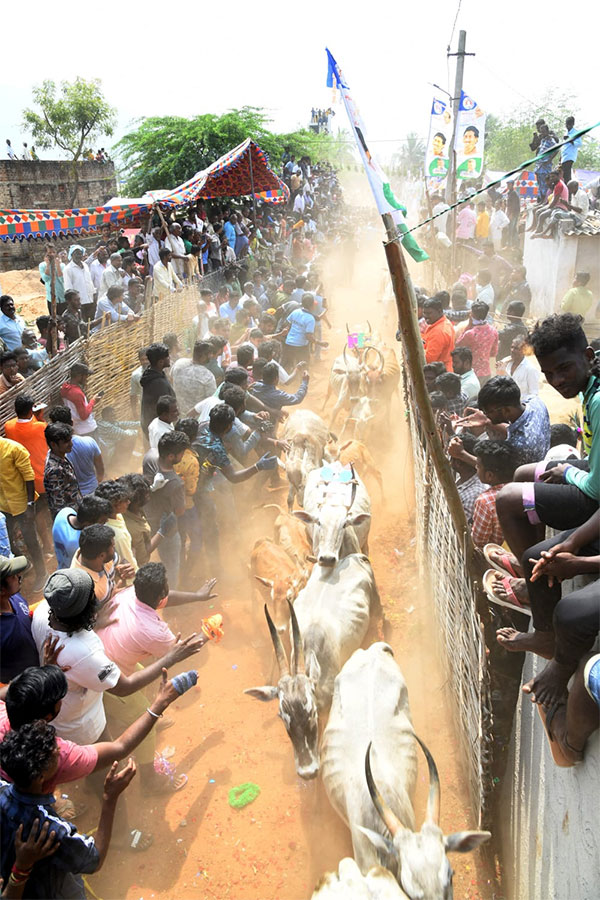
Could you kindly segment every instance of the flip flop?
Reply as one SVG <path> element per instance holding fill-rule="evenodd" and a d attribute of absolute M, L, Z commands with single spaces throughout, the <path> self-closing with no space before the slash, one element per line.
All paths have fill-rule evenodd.
<path fill-rule="evenodd" d="M 484 590 L 490 602 L 530 616 L 532 615 L 530 608 L 522 604 L 516 596 L 513 590 L 508 575 L 500 580 L 508 595 L 511 599 L 507 600 L 497 595 L 494 590 L 494 586 L 498 580 L 498 571 L 495 569 L 489 569 L 484 573 L 482 581 Z"/>
<path fill-rule="evenodd" d="M 129 833 L 130 840 L 128 846 L 129 849 L 138 852 L 142 852 L 148 849 L 153 843 L 154 839 L 152 834 L 144 832 L 138 829 L 134 829 Z"/>
<path fill-rule="evenodd" d="M 484 546 L 483 551 L 485 559 L 492 568 L 504 575 L 507 574 L 516 578 L 523 578 L 523 573 L 519 574 L 516 570 L 512 561 L 519 562 L 513 554 L 508 552 L 500 545 L 493 543 L 489 543 Z M 496 562 L 491 554 L 493 553 L 500 554 L 500 562 Z"/>
<path fill-rule="evenodd" d="M 573 767 L 576 763 L 571 761 L 564 756 L 559 744 L 553 736 L 551 729 L 552 722 L 559 708 L 566 705 L 564 701 L 553 704 L 548 711 L 540 704 L 536 704 L 537 710 L 545 730 L 548 740 L 549 747 L 554 763 L 560 767 Z"/>
<path fill-rule="evenodd" d="M 75 803 L 68 797 L 61 797 L 57 797 L 54 807 L 56 814 L 68 821 L 71 821 L 85 813 L 88 807 L 85 803 Z"/>

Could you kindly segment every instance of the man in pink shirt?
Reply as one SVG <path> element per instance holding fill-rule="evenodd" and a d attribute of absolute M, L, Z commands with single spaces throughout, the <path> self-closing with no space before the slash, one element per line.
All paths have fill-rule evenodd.
<path fill-rule="evenodd" d="M 477 217 L 474 204 L 471 200 L 468 204 L 461 209 L 457 216 L 457 221 L 456 238 L 465 241 L 474 239 Z"/>
<path fill-rule="evenodd" d="M 193 601 L 206 601 L 216 596 L 212 592 L 216 579 L 207 582 L 198 593 L 169 591 L 165 566 L 161 563 L 150 562 L 143 565 L 137 570 L 133 585 L 114 596 L 111 612 L 114 621 L 96 632 L 103 643 L 106 655 L 117 664 L 123 674 L 132 675 L 139 667 L 139 663 L 147 663 L 149 659 L 162 657 L 176 644 L 176 637 L 158 613 L 169 602 L 174 606 Z M 187 775 L 175 775 L 169 786 L 154 770 L 155 738 L 153 732 L 140 746 L 136 755 L 144 789 L 157 792 L 182 789 L 187 782 Z M 129 724 L 128 716 L 137 711 L 131 703 L 126 707 L 117 699 L 106 694 L 105 699 L 106 710 L 112 721 L 118 721 L 120 727 Z M 133 696 L 143 705 L 145 701 L 142 693 Z"/>
<path fill-rule="evenodd" d="M 470 318 L 466 329 L 456 342 L 456 347 L 468 347 L 472 352 L 472 368 L 482 384 L 491 377 L 490 358 L 496 358 L 498 351 L 498 331 L 486 321 L 489 311 L 489 305 L 481 301 L 475 301 L 472 306 Z"/>
<path fill-rule="evenodd" d="M 537 215 L 537 227 L 532 237 L 539 237 L 545 234 L 550 227 L 552 220 L 552 215 L 556 210 L 569 211 L 569 192 L 567 186 L 560 176 L 557 172 L 552 172 L 548 177 L 547 182 L 552 195 L 548 203 Z"/>

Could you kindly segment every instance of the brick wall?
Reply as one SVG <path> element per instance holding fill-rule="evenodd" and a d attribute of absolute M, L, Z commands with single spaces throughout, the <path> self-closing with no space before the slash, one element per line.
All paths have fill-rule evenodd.
<path fill-rule="evenodd" d="M 0 208 L 33 209 L 61 209 L 70 207 L 72 184 L 72 165 L 66 161 L 20 161 L 0 160 Z M 80 175 L 78 193 L 74 207 L 85 207 L 102 205 L 116 194 L 116 181 L 113 163 L 79 162 Z M 37 238 L 32 240 L 0 242 L 0 272 L 15 269 L 33 268 L 44 258 L 46 242 Z M 66 247 L 73 242 L 73 238 L 66 238 Z"/>

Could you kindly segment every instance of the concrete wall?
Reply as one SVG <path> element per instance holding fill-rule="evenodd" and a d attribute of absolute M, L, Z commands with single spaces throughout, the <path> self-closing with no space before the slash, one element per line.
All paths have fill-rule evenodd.
<path fill-rule="evenodd" d="M 600 894 L 600 732 L 596 731 L 589 740 L 584 762 L 572 768 L 566 769 L 555 766 L 550 753 L 545 732 L 535 706 L 526 695 L 521 694 L 516 713 L 501 803 L 502 839 L 507 895 L 508 900 L 596 900 Z M 524 683 L 545 665 L 545 660 L 528 653 L 522 675 Z"/>
<path fill-rule="evenodd" d="M 1 160 L 0 165 L 0 208 L 29 209 L 56 209 L 71 208 L 72 168 L 68 161 L 17 161 Z M 82 162 L 78 164 L 80 177 L 75 208 L 100 206 L 116 194 L 116 181 L 113 163 Z M 45 240 L 32 239 L 20 241 L 0 243 L 0 272 L 34 267 L 45 257 Z M 76 238 L 65 238 L 64 246 L 69 246 Z M 63 241 L 57 239 L 57 248 Z"/>
<path fill-rule="evenodd" d="M 561 300 L 566 292 L 571 286 L 575 274 L 580 271 L 589 272 L 591 276 L 589 287 L 592 291 L 596 300 L 600 300 L 600 235 L 562 235 L 551 239 L 533 239 L 526 234 L 523 262 L 527 269 L 527 276 L 532 292 L 531 315 L 541 317 L 545 317 L 559 310 Z M 595 311 L 593 307 L 588 316 L 590 324 L 594 324 Z"/>

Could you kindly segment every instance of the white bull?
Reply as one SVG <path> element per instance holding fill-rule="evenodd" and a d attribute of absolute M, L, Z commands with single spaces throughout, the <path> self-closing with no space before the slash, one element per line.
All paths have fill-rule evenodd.
<path fill-rule="evenodd" d="M 285 464 L 289 484 L 288 499 L 288 509 L 292 510 L 295 496 L 297 496 L 299 504 L 303 505 L 305 485 L 308 473 L 322 464 L 329 435 L 325 422 L 316 414 L 309 410 L 298 410 L 291 413 L 287 419 L 281 435 L 281 439 L 289 442 L 290 448 L 286 455 Z"/>
<path fill-rule="evenodd" d="M 337 462 L 323 468 L 330 470 L 334 477 L 326 482 L 322 469 L 316 469 L 309 473 L 304 492 L 304 511 L 295 511 L 294 515 L 310 526 L 313 545 L 313 553 L 320 566 L 332 567 L 348 553 L 368 552 L 368 539 L 371 517 L 371 502 L 365 486 L 352 467 L 347 469 Z M 350 481 L 340 481 L 344 473 L 349 475 Z"/>
<path fill-rule="evenodd" d="M 399 886 L 393 875 L 387 870 L 379 866 L 373 868 L 364 876 L 353 859 L 347 857 L 340 861 L 337 872 L 329 872 L 321 878 L 314 891 L 311 900 L 408 900 L 406 895 Z"/>
<path fill-rule="evenodd" d="M 332 805 L 350 827 L 355 858 L 364 875 L 376 864 L 382 864 L 395 874 L 402 888 L 411 900 L 452 900 L 452 870 L 446 855 L 447 851 L 467 852 L 491 837 L 489 832 L 460 832 L 445 837 L 439 825 L 440 784 L 436 766 L 428 750 L 413 732 L 406 684 L 388 643 L 375 643 L 365 651 L 359 650 L 350 658 L 336 679 L 329 721 L 323 736 L 321 752 L 323 781 Z M 417 772 L 417 741 L 423 749 L 429 766 L 430 788 L 425 821 L 419 832 L 414 832 L 415 822 L 412 798 Z"/>
<path fill-rule="evenodd" d="M 244 691 L 262 702 L 279 698 L 279 712 L 293 745 L 297 775 L 306 779 L 315 778 L 319 769 L 318 736 L 318 712 L 329 707 L 335 678 L 347 658 L 359 647 L 368 630 L 371 608 L 379 608 L 379 598 L 372 569 L 366 557 L 353 553 L 327 572 L 315 567 L 306 586 L 299 594 L 293 607 L 289 604 L 292 656 L 289 664 L 279 635 L 265 607 L 268 622 L 279 665 L 280 677 L 277 685 L 252 688 Z"/>

